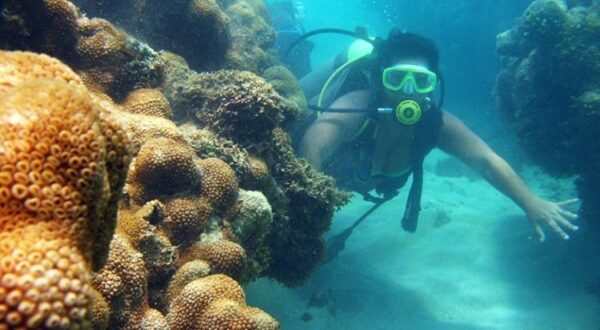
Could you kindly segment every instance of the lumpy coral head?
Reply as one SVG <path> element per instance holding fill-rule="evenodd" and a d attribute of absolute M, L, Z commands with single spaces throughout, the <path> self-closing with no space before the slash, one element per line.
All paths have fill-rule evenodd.
<path fill-rule="evenodd" d="M 68 67 L 47 56 L 18 52 L 0 52 L 0 294 L 4 298 L 0 304 L 0 325 L 9 328 L 65 328 L 90 327 L 92 314 L 91 266 L 99 267 L 105 259 L 116 222 L 116 211 L 119 192 L 123 185 L 129 158 L 125 133 L 93 101 L 79 79 Z"/>
<path fill-rule="evenodd" d="M 23 212 L 40 221 L 58 221 L 68 228 L 73 240 L 77 243 L 87 257 L 97 265 L 101 264 L 105 258 L 108 244 L 116 223 L 116 205 L 128 165 L 127 139 L 125 133 L 94 103 L 76 75 L 67 67 L 50 57 L 28 53 L 18 53 L 0 52 L 0 94 L 1 98 L 0 111 L 0 208 L 15 213 Z"/>

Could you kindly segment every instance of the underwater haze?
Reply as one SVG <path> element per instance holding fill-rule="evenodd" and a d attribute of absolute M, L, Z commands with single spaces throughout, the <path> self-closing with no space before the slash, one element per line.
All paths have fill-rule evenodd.
<path fill-rule="evenodd" d="M 600 0 L 0 0 L 0 329 L 142 329 L 342 330 L 600 329 L 600 25 Z M 330 28 L 338 32 L 299 37 L 310 31 Z M 352 43 L 363 38 L 362 48 Z"/>
<path fill-rule="evenodd" d="M 435 152 L 426 159 L 422 212 L 418 230 L 412 234 L 403 231 L 400 224 L 407 192 L 377 210 L 356 228 L 338 257 L 319 267 L 311 278 L 301 287 L 290 289 L 264 279 L 248 285 L 246 291 L 249 302 L 268 311 L 281 322 L 283 329 L 600 329 L 600 246 L 597 229 L 579 221 L 580 230 L 567 242 L 552 237 L 542 244 L 537 241 L 522 211 L 478 176 L 441 152 Z M 496 35 L 515 26 L 532 1 L 514 0 L 503 1 L 439 0 L 357 0 L 335 1 L 297 0 L 306 31 L 327 27 L 353 29 L 357 26 L 365 27 L 372 36 L 386 36 L 388 30 L 394 26 L 431 37 L 438 44 L 447 86 L 445 108 L 462 119 L 503 157 L 507 159 L 536 193 L 550 200 L 564 200 L 577 195 L 573 177 L 557 179 L 548 175 L 523 154 L 513 134 L 498 115 L 493 92 L 501 66 L 501 59 L 496 50 Z M 316 68 L 354 40 L 345 36 L 331 34 L 316 36 L 310 39 L 316 45 L 310 59 Z M 336 214 L 327 239 L 345 230 L 372 205 L 357 195 L 352 202 Z"/>

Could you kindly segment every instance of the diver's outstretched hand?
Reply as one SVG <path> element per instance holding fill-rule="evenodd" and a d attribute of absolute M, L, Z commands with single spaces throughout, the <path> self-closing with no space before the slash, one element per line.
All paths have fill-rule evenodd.
<path fill-rule="evenodd" d="M 541 241 L 545 241 L 545 234 L 542 228 L 542 224 L 551 228 L 557 235 L 566 240 L 570 238 L 565 229 L 573 231 L 578 230 L 578 227 L 574 225 L 571 221 L 577 219 L 577 215 L 563 208 L 579 201 L 577 198 L 567 200 L 560 202 L 550 202 L 537 198 L 533 205 L 529 207 L 526 213 L 531 224 Z"/>

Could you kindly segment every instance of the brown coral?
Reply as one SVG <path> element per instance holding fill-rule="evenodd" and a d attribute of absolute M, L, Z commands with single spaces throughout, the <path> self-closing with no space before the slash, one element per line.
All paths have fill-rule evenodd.
<path fill-rule="evenodd" d="M 238 180 L 234 172 L 229 165 L 217 158 L 210 158 L 197 161 L 203 173 L 202 188 L 202 197 L 208 201 L 213 206 L 217 212 L 226 212 L 236 201 L 239 188 Z"/>
<path fill-rule="evenodd" d="M 239 178 L 244 178 L 250 170 L 249 166 L 249 157 L 248 152 L 230 140 L 224 139 L 208 129 L 202 129 L 192 122 L 179 126 L 179 127 L 186 140 L 192 147 L 200 158 L 219 158 L 233 168 Z"/>
<path fill-rule="evenodd" d="M 244 250 L 239 244 L 226 240 L 222 240 L 211 243 L 197 243 L 182 252 L 180 260 L 180 264 L 195 260 L 205 260 L 210 264 L 212 274 L 220 273 L 225 274 L 235 279 L 239 280 L 246 264 L 246 254 Z"/>
<path fill-rule="evenodd" d="M 206 201 L 195 199 L 184 199 L 178 198 L 167 203 L 166 207 L 168 218 L 165 222 L 165 226 L 169 233 L 173 243 L 177 245 L 187 246 L 199 239 L 199 235 L 207 228 L 209 218 L 212 213 L 212 207 Z"/>
<path fill-rule="evenodd" d="M 244 304 L 235 301 L 224 299 L 220 299 L 210 304 L 202 314 L 202 318 L 198 320 L 197 328 L 202 329 L 213 329 L 224 330 L 228 329 L 251 330 L 274 330 L 279 329 L 279 325 L 277 321 L 259 309 L 249 307 Z"/>
<path fill-rule="evenodd" d="M 245 299 L 244 292 L 237 282 L 225 275 L 217 274 L 219 275 L 210 275 L 194 281 L 185 286 L 178 296 L 171 301 L 169 314 L 167 316 L 167 320 L 172 330 L 182 330 L 192 328 L 196 328 L 195 325 L 202 316 L 204 310 L 213 302 L 220 299 L 226 299 L 240 303 L 244 303 Z"/>
<path fill-rule="evenodd" d="M 156 89 L 147 89 L 138 89 L 130 93 L 124 101 L 123 106 L 126 111 L 137 114 L 141 114 L 150 116 L 154 116 L 171 119 L 173 115 L 170 104 L 162 92 Z"/>
<path fill-rule="evenodd" d="M 250 169 L 242 182 L 244 188 L 251 190 L 261 190 L 268 182 L 271 177 L 270 172 L 266 163 L 261 158 L 257 156 L 252 155 L 248 158 L 249 168 Z"/>
<path fill-rule="evenodd" d="M 124 236 L 116 233 L 111 242 L 109 260 L 105 266 L 96 276 L 94 280 L 94 286 L 107 300 L 112 307 L 110 319 L 110 329 L 136 328 L 136 325 L 140 324 L 147 306 L 147 289 L 148 273 L 145 267 L 141 254 L 137 252 Z"/>
<path fill-rule="evenodd" d="M 192 148 L 184 144 L 176 142 L 172 140 L 163 138 L 158 138 L 147 142 L 142 147 L 134 162 L 131 177 L 132 183 L 140 186 L 139 195 L 133 195 L 134 200 L 140 204 L 158 197 L 188 191 L 197 192 L 201 179 L 201 173 L 199 168 L 195 163 L 195 154 Z"/>
<path fill-rule="evenodd" d="M 37 52 L 43 52 L 54 56 L 67 57 L 71 55 L 77 40 L 77 26 L 76 21 L 80 14 L 78 8 L 69 1 L 65 0 L 45 0 L 27 1 L 10 0 L 2 2 L 2 14 L 0 18 L 0 22 L 2 33 L 2 49 L 25 49 Z"/>
<path fill-rule="evenodd" d="M 101 330 L 108 329 L 109 320 L 110 314 L 110 307 L 102 295 L 96 290 L 92 288 L 92 303 L 91 312 L 92 328 Z"/>
<path fill-rule="evenodd" d="M 149 273 L 149 278 L 151 282 L 160 282 L 170 274 L 174 269 L 174 261 L 175 249 L 163 231 L 158 229 L 163 222 L 166 216 L 165 206 L 157 200 L 153 200 L 135 211 L 131 209 L 122 208 L 119 213 L 118 231 L 126 236 L 135 249 L 142 253 L 146 267 Z"/>
<path fill-rule="evenodd" d="M 166 49 L 182 55 L 197 69 L 214 69 L 221 65 L 225 53 L 230 43 L 228 24 L 228 17 L 221 10 L 218 4 L 213 0 L 189 0 L 165 2 L 161 1 L 124 1 L 110 0 L 102 1 L 82 0 L 78 2 L 91 16 L 102 16 L 114 22 L 119 22 L 119 25 L 141 39 L 145 40 L 156 49 Z"/>
<path fill-rule="evenodd" d="M 249 149 L 257 148 L 262 143 L 270 142 L 270 133 L 272 129 L 293 119 L 300 113 L 300 109 L 294 104 L 286 100 L 276 93 L 270 84 L 260 77 L 249 72 L 221 70 L 209 73 L 192 73 L 184 74 L 180 69 L 171 71 L 166 78 L 165 94 L 176 112 L 186 114 L 195 119 L 200 126 L 208 128 L 221 136 Z"/>
<path fill-rule="evenodd" d="M 188 262 L 179 268 L 171 280 L 168 288 L 167 295 L 167 300 L 172 302 L 174 298 L 178 296 L 181 291 L 186 285 L 195 280 L 206 276 L 210 274 L 211 269 L 209 263 L 203 260 L 195 260 Z"/>
<path fill-rule="evenodd" d="M 84 61 L 87 66 L 109 65 L 119 63 L 118 59 L 122 60 L 123 52 L 127 45 L 126 37 L 122 34 L 109 22 L 103 19 L 97 18 L 89 19 L 84 17 L 79 19 L 78 26 L 80 35 L 76 51 L 78 56 Z"/>

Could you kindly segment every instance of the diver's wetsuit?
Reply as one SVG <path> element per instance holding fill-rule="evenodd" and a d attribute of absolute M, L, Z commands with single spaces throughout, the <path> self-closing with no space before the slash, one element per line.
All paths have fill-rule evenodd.
<path fill-rule="evenodd" d="M 325 173 L 334 177 L 341 188 L 366 194 L 370 187 L 366 184 L 372 175 L 371 169 L 372 165 L 371 155 L 374 149 L 376 134 L 376 123 L 371 119 L 367 119 L 366 127 L 352 140 L 343 144 L 323 163 L 322 168 Z M 376 191 L 381 194 L 393 194 L 407 182 L 409 176 L 416 170 L 421 170 L 423 159 L 437 144 L 442 123 L 442 111 L 435 109 L 430 109 L 424 113 L 416 128 L 415 139 L 411 149 L 411 166 L 409 170 L 397 176 L 387 176 L 386 180 L 376 186 Z"/>

